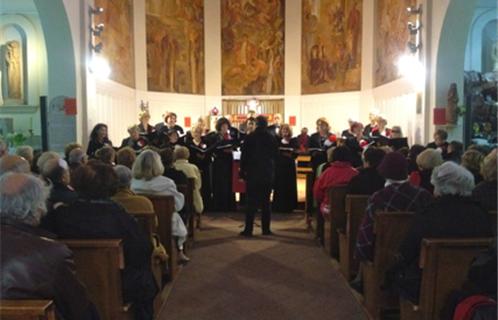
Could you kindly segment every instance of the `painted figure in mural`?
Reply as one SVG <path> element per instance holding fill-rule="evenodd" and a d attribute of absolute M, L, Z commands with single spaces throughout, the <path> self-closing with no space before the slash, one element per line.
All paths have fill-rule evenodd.
<path fill-rule="evenodd" d="M 359 54 L 358 50 L 359 46 L 359 42 L 362 25 L 361 24 L 361 14 L 357 7 L 357 2 L 353 2 L 353 4 L 348 16 L 348 24 L 347 22 L 348 30 L 348 36 L 351 41 L 351 46 L 350 50 L 352 58 L 352 66 L 358 64 L 359 60 L 358 58 Z"/>
<path fill-rule="evenodd" d="M 9 99 L 22 99 L 21 86 L 21 64 L 20 43 L 17 41 L 10 41 L 6 43 L 6 51 L 5 56 L 7 84 L 8 84 L 7 97 Z"/>
<path fill-rule="evenodd" d="M 447 124 L 453 124 L 453 125 L 457 124 L 458 119 L 457 110 L 457 105 L 459 100 L 458 96 L 457 87 L 456 83 L 452 83 L 448 92 L 447 102 L 446 113 L 446 120 Z"/>

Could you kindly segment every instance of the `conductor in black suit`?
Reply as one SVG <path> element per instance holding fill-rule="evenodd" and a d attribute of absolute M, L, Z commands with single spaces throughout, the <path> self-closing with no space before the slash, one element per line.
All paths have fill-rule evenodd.
<path fill-rule="evenodd" d="M 274 136 L 268 132 L 268 124 L 267 119 L 263 116 L 256 117 L 256 130 L 246 137 L 242 149 L 240 168 L 240 175 L 246 182 L 247 205 L 246 210 L 245 228 L 240 235 L 249 237 L 252 236 L 254 219 L 255 214 L 258 209 L 262 209 L 262 231 L 263 235 L 272 235 L 270 227 L 271 220 L 270 197 L 273 183 L 275 168 L 275 161 L 278 154 L 277 142 Z"/>

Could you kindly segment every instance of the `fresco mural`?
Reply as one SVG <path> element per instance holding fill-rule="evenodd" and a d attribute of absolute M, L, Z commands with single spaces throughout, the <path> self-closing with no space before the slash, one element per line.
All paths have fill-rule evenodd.
<path fill-rule="evenodd" d="M 222 32 L 222 89 L 223 95 L 284 95 L 284 19 L 285 13 L 284 0 L 221 0 Z"/>
<path fill-rule="evenodd" d="M 407 45 L 410 38 L 409 32 L 407 26 L 407 22 L 411 20 L 405 8 L 417 5 L 417 0 L 377 0 L 376 28 L 374 45 L 375 49 L 374 78 L 375 86 L 379 86 L 395 80 L 399 78 L 396 63 L 400 56 L 408 52 Z"/>
<path fill-rule="evenodd" d="M 361 49 L 362 27 L 362 0 L 303 0 L 302 37 L 302 94 L 308 94 L 361 90 Z"/>
<path fill-rule="evenodd" d="M 154 91 L 189 94 L 204 94 L 205 87 L 204 82 L 204 13 L 203 0 L 147 0 L 146 5 L 147 62 L 148 76 L 148 91 Z"/>
<path fill-rule="evenodd" d="M 133 22 L 133 9 L 132 0 L 95 0 L 95 6 L 104 8 L 104 12 L 94 16 L 94 24 L 98 26 L 99 22 L 104 24 L 104 30 L 99 38 L 97 42 L 101 41 L 103 44 L 102 56 L 107 59 L 112 71 L 109 78 L 114 81 L 133 88 L 135 87 L 135 76 Z"/>

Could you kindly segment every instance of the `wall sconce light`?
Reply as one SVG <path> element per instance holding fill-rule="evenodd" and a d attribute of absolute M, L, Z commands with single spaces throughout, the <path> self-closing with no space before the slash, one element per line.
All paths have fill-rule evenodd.
<path fill-rule="evenodd" d="M 104 31 L 104 27 L 105 27 L 103 23 L 99 23 L 97 26 L 93 27 L 90 29 L 93 35 L 93 36 L 100 37 L 102 32 Z"/>
<path fill-rule="evenodd" d="M 422 12 L 422 6 L 421 3 L 418 7 L 418 8 L 414 6 L 412 7 L 407 7 L 407 9 L 406 9 L 408 14 L 413 15 L 420 15 Z"/>
<path fill-rule="evenodd" d="M 104 12 L 104 8 L 100 7 L 95 7 L 97 8 L 90 7 L 90 15 L 99 15 Z"/>

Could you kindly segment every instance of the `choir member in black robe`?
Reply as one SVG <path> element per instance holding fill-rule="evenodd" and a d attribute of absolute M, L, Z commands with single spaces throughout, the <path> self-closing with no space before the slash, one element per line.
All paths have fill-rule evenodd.
<path fill-rule="evenodd" d="M 226 118 L 220 118 L 216 124 L 216 133 L 210 136 L 213 146 L 214 157 L 213 168 L 213 207 L 214 211 L 223 212 L 235 211 L 236 207 L 235 194 L 232 190 L 232 165 L 233 157 L 232 152 L 238 145 L 238 130 L 232 127 Z"/>
<path fill-rule="evenodd" d="M 316 123 L 317 125 L 317 132 L 310 136 L 308 148 L 311 156 L 311 160 L 313 171 L 315 173 L 319 165 L 327 162 L 327 156 L 326 151 L 331 147 L 336 145 L 336 136 L 330 133 L 330 126 L 325 118 L 319 118 Z"/>
<path fill-rule="evenodd" d="M 169 113 L 166 113 L 164 118 L 164 122 L 158 123 L 155 127 L 158 134 L 160 134 L 165 131 L 169 131 L 173 129 L 177 131 L 179 136 L 183 136 L 184 135 L 184 131 L 182 127 L 176 124 L 177 120 L 177 116 L 176 114 L 172 112 L 167 112 Z"/>
<path fill-rule="evenodd" d="M 140 131 L 139 126 L 135 125 L 128 128 L 129 137 L 122 140 L 122 143 L 120 148 L 129 147 L 130 147 L 138 153 L 142 151 L 144 147 L 148 145 L 148 141 L 146 137 L 140 135 Z"/>
<path fill-rule="evenodd" d="M 213 148 L 209 146 L 207 139 L 202 136 L 205 128 L 199 125 L 191 129 L 191 134 L 187 136 L 185 145 L 189 149 L 190 155 L 189 162 L 197 166 L 201 173 L 202 182 L 201 193 L 205 210 L 210 211 L 212 207 L 212 201 L 211 172 Z"/>
<path fill-rule="evenodd" d="M 283 124 L 280 128 L 280 134 L 277 136 L 278 140 L 279 153 L 276 159 L 275 173 L 274 190 L 272 208 L 274 212 L 292 212 L 297 206 L 297 193 L 296 170 L 295 160 L 299 146 L 296 138 L 292 138 L 292 130 L 288 124 Z"/>
<path fill-rule="evenodd" d="M 363 145 L 367 145 L 367 141 L 363 139 L 363 125 L 359 122 L 352 121 L 350 129 L 343 131 L 342 137 L 345 141 L 345 145 L 350 149 L 352 154 L 351 163 L 353 167 L 362 167 L 362 160 L 361 156 L 363 149 Z"/>
<path fill-rule="evenodd" d="M 140 123 L 138 124 L 139 132 L 140 136 L 145 137 L 150 143 L 155 144 L 157 137 L 156 130 L 154 126 L 150 125 L 149 120 L 150 122 L 150 115 L 148 111 L 144 111 L 139 114 L 139 121 Z"/>
<path fill-rule="evenodd" d="M 371 111 L 369 114 L 369 119 L 370 123 L 366 125 L 363 131 L 363 135 L 366 137 L 369 137 L 372 130 L 377 124 L 378 111 Z"/>
<path fill-rule="evenodd" d="M 268 131 L 273 135 L 276 137 L 279 135 L 279 132 L 281 128 L 282 120 L 282 115 L 278 113 L 275 113 L 273 117 L 273 123 L 272 125 L 268 127 Z"/>
<path fill-rule="evenodd" d="M 100 123 L 93 128 L 90 137 L 90 139 L 87 150 L 87 155 L 91 158 L 95 158 L 95 152 L 105 146 L 112 146 L 112 142 L 108 138 L 108 128 L 106 124 Z"/>

